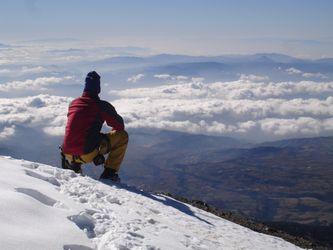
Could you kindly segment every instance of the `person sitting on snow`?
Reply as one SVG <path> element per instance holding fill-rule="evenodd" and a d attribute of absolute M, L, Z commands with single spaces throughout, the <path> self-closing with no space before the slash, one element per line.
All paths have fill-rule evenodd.
<path fill-rule="evenodd" d="M 97 165 L 104 164 L 104 170 L 100 177 L 102 179 L 110 179 L 117 182 L 120 181 L 118 173 L 125 154 L 128 142 L 128 135 L 124 127 L 124 122 L 122 118 L 110 103 L 99 98 L 100 88 L 100 77 L 94 70 L 86 75 L 84 91 L 82 96 L 72 101 L 69 107 L 67 117 L 68 117 L 63 144 L 61 148 L 62 160 L 62 167 L 73 170 L 78 173 L 81 173 L 81 164 L 93 162 Z M 111 132 L 104 134 L 100 132 L 104 121 L 112 128 Z M 103 155 L 109 153 L 106 160 Z"/>

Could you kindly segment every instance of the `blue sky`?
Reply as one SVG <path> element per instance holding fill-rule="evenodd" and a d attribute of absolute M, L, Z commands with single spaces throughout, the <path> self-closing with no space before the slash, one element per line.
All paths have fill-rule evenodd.
<path fill-rule="evenodd" d="M 333 37 L 333 1 L 329 0 L 242 0 L 227 1 L 223 0 L 173 0 L 164 1 L 156 0 L 124 0 L 120 1 L 104 0 L 87 1 L 73 0 L 2 0 L 0 11 L 0 42 L 49 38 L 73 38 L 96 41 L 100 40 L 107 41 L 112 45 L 122 46 L 131 45 L 148 47 L 161 52 L 195 54 L 206 54 L 210 55 L 221 54 L 268 52 L 279 52 L 304 57 L 333 57 L 332 45 Z"/>

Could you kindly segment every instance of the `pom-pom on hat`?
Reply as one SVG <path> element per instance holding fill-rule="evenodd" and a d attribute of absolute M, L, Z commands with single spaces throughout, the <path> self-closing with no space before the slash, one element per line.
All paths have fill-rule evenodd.
<path fill-rule="evenodd" d="M 85 86 L 84 90 L 85 92 L 89 92 L 95 94 L 99 94 L 101 89 L 100 88 L 100 76 L 96 71 L 92 71 L 88 73 L 85 79 Z"/>

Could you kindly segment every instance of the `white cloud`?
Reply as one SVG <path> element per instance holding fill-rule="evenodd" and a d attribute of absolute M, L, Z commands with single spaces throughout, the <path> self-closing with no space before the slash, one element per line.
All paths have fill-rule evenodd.
<path fill-rule="evenodd" d="M 41 73 L 46 71 L 48 70 L 44 67 L 40 66 L 33 67 L 29 67 L 23 66 L 21 70 L 22 74 L 30 74 Z"/>
<path fill-rule="evenodd" d="M 301 74 L 302 72 L 302 71 L 295 68 L 289 68 L 285 70 L 287 71 L 286 72 L 290 75 L 297 74 Z"/>
<path fill-rule="evenodd" d="M 22 81 L 13 81 L 1 84 L 0 85 L 0 92 L 20 91 L 23 90 L 45 90 L 47 86 L 51 86 L 50 85 L 59 83 L 72 79 L 72 77 L 70 76 L 65 76 L 63 77 L 41 77 L 34 79 L 30 79 Z"/>
<path fill-rule="evenodd" d="M 3 65 L 10 64 L 12 61 L 8 59 L 4 58 L 0 58 L 0 65 Z"/>
<path fill-rule="evenodd" d="M 252 74 L 248 75 L 242 74 L 241 73 L 240 80 L 250 82 L 264 82 L 269 80 L 269 77 L 265 76 L 254 75 Z"/>
<path fill-rule="evenodd" d="M 326 128 L 322 126 L 331 120 L 331 118 L 321 120 L 310 117 L 299 117 L 297 118 L 284 119 L 268 118 L 260 121 L 260 125 L 264 133 L 271 135 L 271 134 L 279 136 L 298 135 L 319 135 L 322 131 L 326 129 Z M 329 132 L 330 128 L 327 129 Z"/>
<path fill-rule="evenodd" d="M 319 73 L 303 73 L 302 76 L 306 78 L 318 78 L 327 79 L 328 77 L 323 74 Z"/>
<path fill-rule="evenodd" d="M 176 80 L 180 81 L 187 80 L 188 80 L 188 77 L 186 76 L 178 75 L 177 77 L 176 75 Z"/>
<path fill-rule="evenodd" d="M 0 69 L 0 75 L 2 76 L 9 75 L 13 72 L 11 70 L 7 69 Z"/>
<path fill-rule="evenodd" d="M 279 139 L 284 138 L 333 134 L 333 82 L 313 82 L 309 81 L 272 83 L 266 82 L 253 82 L 243 78 L 233 82 L 219 82 L 208 84 L 195 82 L 161 86 L 153 88 L 141 88 L 112 92 L 120 98 L 113 103 L 124 117 L 128 127 L 138 128 L 143 127 L 178 130 L 193 133 L 197 133 L 232 136 L 243 138 L 261 140 Z"/>
<path fill-rule="evenodd" d="M 26 127 L 41 130 L 50 135 L 63 135 L 67 119 L 66 115 L 67 115 L 68 106 L 72 98 L 63 97 L 46 95 L 38 95 L 38 96 L 19 98 L 0 98 L 0 123 L 5 129 L 0 133 L 0 137 L 9 137 L 14 135 L 15 126 Z"/>
<path fill-rule="evenodd" d="M 203 83 L 205 80 L 205 78 L 201 77 L 192 77 L 191 80 L 192 82 L 197 83 Z"/>
<path fill-rule="evenodd" d="M 14 77 L 26 75 L 32 74 L 36 74 L 46 72 L 49 70 L 46 68 L 41 66 L 37 66 L 33 67 L 21 66 L 23 67 L 10 68 L 6 68 L 0 69 L 0 76 L 9 76 Z"/>
<path fill-rule="evenodd" d="M 285 70 L 287 71 L 286 72 L 290 75 L 300 75 L 304 77 L 305 78 L 316 78 L 327 79 L 328 77 L 321 73 L 312 73 L 304 72 L 300 70 L 293 68 L 289 68 Z"/>
<path fill-rule="evenodd" d="M 136 74 L 138 75 L 134 75 L 128 78 L 127 81 L 128 82 L 136 83 L 138 81 L 144 78 L 144 74 Z"/>
<path fill-rule="evenodd" d="M 15 127 L 14 125 L 9 127 L 5 127 L 1 130 L 0 131 L 0 139 L 3 140 L 10 138 L 13 134 L 14 136 L 15 131 Z"/>
<path fill-rule="evenodd" d="M 219 82 L 208 84 L 201 82 L 193 82 L 181 84 L 165 85 L 151 89 L 152 88 L 142 88 L 130 89 L 119 91 L 111 91 L 110 93 L 123 97 L 134 98 L 145 97 L 174 99 L 211 98 L 215 98 L 223 100 L 238 99 L 249 99 L 256 100 L 260 99 L 277 98 L 287 99 L 298 98 L 306 96 L 307 98 L 333 95 L 333 82 L 314 82 L 310 81 L 292 82 L 282 82 L 278 83 L 268 82 L 251 82 L 247 80 L 239 79 L 241 80 L 230 82 Z"/>
<path fill-rule="evenodd" d="M 193 77 L 191 78 L 187 76 L 179 75 L 161 74 L 155 74 L 154 77 L 159 79 L 166 80 L 167 80 L 174 83 L 179 83 L 194 82 L 203 82 L 204 80 L 204 78 L 200 77 Z"/>
<path fill-rule="evenodd" d="M 167 74 L 158 74 L 154 75 L 155 78 L 162 79 L 167 80 L 165 79 L 170 79 L 171 77 L 171 75 Z"/>

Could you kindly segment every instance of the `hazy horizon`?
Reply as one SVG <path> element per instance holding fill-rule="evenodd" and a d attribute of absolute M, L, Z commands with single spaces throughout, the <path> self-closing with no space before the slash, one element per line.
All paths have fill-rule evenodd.
<path fill-rule="evenodd" d="M 301 1 L 289 1 L 285 0 L 276 2 L 259 0 L 251 1 L 218 1 L 214 0 L 206 1 L 199 0 L 193 1 L 186 0 L 182 1 L 171 0 L 166 2 L 145 0 L 141 1 L 79 1 L 75 0 L 65 1 L 13 0 L 4 0 L 0 10 L 0 26 L 1 38 L 0 43 L 46 39 L 58 39 L 65 38 L 75 39 L 89 43 L 103 44 L 109 46 L 134 46 L 147 48 L 157 53 L 163 53 L 197 55 L 253 54 L 258 53 L 280 53 L 302 58 L 322 58 L 333 57 L 333 32 L 331 28 L 333 21 L 333 2 L 328 0 L 314 1 L 307 0 Z"/>

